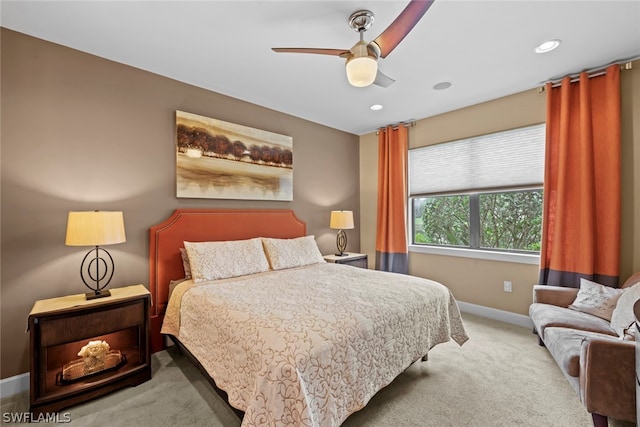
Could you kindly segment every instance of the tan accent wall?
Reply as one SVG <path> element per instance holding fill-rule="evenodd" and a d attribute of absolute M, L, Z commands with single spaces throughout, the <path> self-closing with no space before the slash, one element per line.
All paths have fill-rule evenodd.
<path fill-rule="evenodd" d="M 531 300 L 533 284 L 537 283 L 539 269 L 537 265 L 522 264 L 417 253 L 409 253 L 409 274 L 430 278 L 442 282 L 450 288 L 458 300 L 515 313 L 527 315 Z M 544 122 L 546 98 L 545 94 L 533 89 L 527 91 L 418 121 L 410 130 L 409 139 L 410 148 L 428 145 Z M 622 220 L 621 265 L 620 275 L 623 280 L 640 269 L 640 168 L 640 62 L 636 61 L 634 70 L 622 72 L 622 176 L 623 180 L 622 197 L 623 216 Z M 361 228 L 361 250 L 372 256 L 375 252 L 377 165 L 377 137 L 375 133 L 360 136 Z M 504 280 L 512 281 L 513 293 L 503 292 Z"/>
<path fill-rule="evenodd" d="M 360 217 L 361 235 L 360 240 L 362 253 L 368 254 L 369 268 L 375 269 L 376 233 L 377 209 L 377 190 L 378 186 L 377 179 L 378 157 L 378 137 L 375 132 L 360 136 Z"/>
<path fill-rule="evenodd" d="M 175 208 L 240 208 L 293 209 L 307 224 L 308 234 L 315 234 L 323 253 L 335 253 L 335 230 L 329 230 L 330 209 L 354 210 L 355 218 L 359 217 L 358 137 L 308 121 L 11 31 L 2 28 L 1 34 L 1 220 L 1 377 L 5 378 L 28 371 L 28 335 L 25 331 L 27 316 L 36 300 L 86 292 L 79 276 L 79 266 L 88 248 L 66 247 L 64 243 L 67 214 L 70 210 L 123 210 L 127 242 L 107 247 L 114 258 L 116 269 L 110 288 L 141 283 L 148 285 L 148 228 L 167 218 Z M 293 136 L 294 168 L 294 198 L 293 202 L 178 199 L 175 195 L 175 113 L 176 109 L 286 135 Z M 347 231 L 349 251 L 359 251 L 359 225 L 356 221 L 356 228 Z"/>
<path fill-rule="evenodd" d="M 622 108 L 622 224 L 621 247 L 621 264 L 620 275 L 622 279 L 628 278 L 635 272 L 640 272 L 640 61 L 634 61 L 632 70 L 621 71 Z"/>

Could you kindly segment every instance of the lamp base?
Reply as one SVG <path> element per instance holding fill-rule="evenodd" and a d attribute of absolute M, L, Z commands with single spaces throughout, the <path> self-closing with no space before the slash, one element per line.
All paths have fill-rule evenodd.
<path fill-rule="evenodd" d="M 110 291 L 106 290 L 101 291 L 91 292 L 85 294 L 86 298 L 86 300 L 91 300 L 111 296 Z"/>
<path fill-rule="evenodd" d="M 342 253 L 336 253 L 333 255 L 341 257 L 348 256 L 348 253 L 344 252 Z"/>
<path fill-rule="evenodd" d="M 337 234 L 336 240 L 336 244 L 338 251 L 339 252 L 334 255 L 339 256 L 344 256 L 346 255 L 345 250 L 346 252 L 347 242 L 347 236 L 344 230 L 340 229 Z"/>

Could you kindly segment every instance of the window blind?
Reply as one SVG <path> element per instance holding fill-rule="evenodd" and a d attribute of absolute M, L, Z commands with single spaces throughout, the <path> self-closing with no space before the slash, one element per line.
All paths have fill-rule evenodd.
<path fill-rule="evenodd" d="M 544 175 L 545 123 L 521 128 L 439 144 L 417 148 L 409 150 L 409 188 L 410 196 L 414 196 L 431 194 L 532 186 L 542 184 Z"/>

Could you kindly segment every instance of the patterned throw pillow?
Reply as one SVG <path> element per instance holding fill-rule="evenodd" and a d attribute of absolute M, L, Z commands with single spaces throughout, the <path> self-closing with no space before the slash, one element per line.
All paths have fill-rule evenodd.
<path fill-rule="evenodd" d="M 192 280 L 196 283 L 206 281 L 240 276 L 269 271 L 269 266 L 260 237 L 246 240 L 214 242 L 184 242 L 190 265 Z"/>
<path fill-rule="evenodd" d="M 325 262 L 319 250 L 315 241 L 314 235 L 309 235 L 304 237 L 289 239 L 262 238 L 262 240 L 266 254 L 272 269 L 277 270 L 296 267 Z"/>
<path fill-rule="evenodd" d="M 614 288 L 606 286 L 581 278 L 580 287 L 576 298 L 569 308 L 578 311 L 590 314 L 607 320 L 611 320 L 612 313 L 616 306 L 618 300 L 624 291 L 624 289 Z"/>
<path fill-rule="evenodd" d="M 625 338 L 625 335 L 632 335 L 633 333 L 632 327 L 634 326 L 635 318 L 633 307 L 636 301 L 640 299 L 640 282 L 639 282 L 630 287 L 624 288 L 625 290 L 618 300 L 615 308 L 611 316 L 611 326 L 618 334 L 621 338 Z"/>

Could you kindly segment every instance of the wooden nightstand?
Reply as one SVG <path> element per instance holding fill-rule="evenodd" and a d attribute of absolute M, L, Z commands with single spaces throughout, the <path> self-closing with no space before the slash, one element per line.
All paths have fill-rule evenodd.
<path fill-rule="evenodd" d="M 345 252 L 345 256 L 340 256 L 332 254 L 323 256 L 324 260 L 328 262 L 336 263 L 354 266 L 362 268 L 368 268 L 368 254 L 350 253 Z"/>
<path fill-rule="evenodd" d="M 111 296 L 87 301 L 83 294 L 37 301 L 28 318 L 30 337 L 30 409 L 31 413 L 56 412 L 67 407 L 81 403 L 127 386 L 134 386 L 151 379 L 151 364 L 149 338 L 150 293 L 142 284 L 127 287 L 110 289 Z M 112 368 L 88 375 L 71 378 L 62 376 L 63 367 L 80 359 L 78 353 L 84 345 L 93 340 L 105 340 L 112 349 L 123 354 L 122 361 Z"/>

